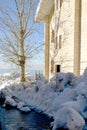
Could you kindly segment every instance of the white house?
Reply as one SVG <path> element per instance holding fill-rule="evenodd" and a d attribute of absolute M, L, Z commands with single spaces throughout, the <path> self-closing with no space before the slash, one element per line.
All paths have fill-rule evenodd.
<path fill-rule="evenodd" d="M 56 72 L 62 71 L 65 72 L 73 72 L 77 75 L 78 75 L 83 72 L 87 65 L 87 0 L 40 0 L 36 13 L 36 21 L 45 23 L 44 24 L 44 37 L 45 47 L 44 51 L 45 55 L 44 56 L 45 62 L 44 73 L 46 78 L 48 79 Z"/>

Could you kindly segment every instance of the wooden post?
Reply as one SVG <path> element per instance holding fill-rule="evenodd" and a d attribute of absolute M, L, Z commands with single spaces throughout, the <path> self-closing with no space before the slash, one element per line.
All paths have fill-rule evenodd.
<path fill-rule="evenodd" d="M 80 75 L 80 61 L 81 47 L 81 0 L 75 0 L 75 16 L 74 29 L 75 30 L 74 33 L 74 72 L 77 76 Z"/>
<path fill-rule="evenodd" d="M 49 25 L 49 17 L 47 17 L 45 25 L 45 31 L 44 29 L 45 33 L 44 32 L 45 36 L 45 50 L 44 48 L 45 53 L 44 58 L 45 56 L 45 66 L 44 69 L 45 67 L 44 74 L 47 80 L 48 79 L 49 81 L 49 38 L 50 40 L 49 33 L 50 32 L 49 28 L 50 30 Z"/>

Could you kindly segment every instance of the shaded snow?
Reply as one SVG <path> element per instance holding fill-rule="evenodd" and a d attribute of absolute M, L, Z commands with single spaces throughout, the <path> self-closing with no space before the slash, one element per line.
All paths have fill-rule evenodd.
<path fill-rule="evenodd" d="M 64 107 L 60 109 L 59 110 L 56 115 L 54 124 L 53 129 L 54 130 L 56 130 L 56 128 L 68 128 L 70 130 L 82 130 L 83 126 L 84 126 L 85 122 L 81 115 L 72 108 L 68 107 Z"/>
<path fill-rule="evenodd" d="M 28 81 L 24 83 L 19 83 L 19 75 L 14 74 L 13 76 L 12 74 L 3 78 L 5 79 L 1 81 L 3 85 L 6 81 L 8 85 L 5 86 L 5 88 L 1 89 L 0 94 L 0 99 L 2 95 L 6 98 L 5 103 L 8 102 L 12 105 L 16 105 L 18 109 L 25 112 L 30 111 L 30 108 L 33 108 L 46 114 L 54 118 L 53 129 L 54 130 L 58 127 L 58 128 L 65 127 L 69 129 L 70 130 L 82 130 L 85 124 L 84 118 L 85 119 L 87 119 L 87 68 L 84 72 L 84 74 L 78 77 L 74 76 L 74 74 L 72 73 L 62 73 L 62 72 L 55 74 L 53 78 L 52 77 L 49 83 L 42 75 L 37 81 L 26 80 Z M 19 101 L 20 102 L 16 102 L 13 97 L 17 98 Z M 29 79 L 31 78 L 26 78 Z"/>
<path fill-rule="evenodd" d="M 6 99 L 4 103 L 4 107 L 6 105 L 10 105 L 14 107 L 16 107 L 17 104 L 16 103 L 11 97 L 7 96 L 6 95 Z"/>
<path fill-rule="evenodd" d="M 30 112 L 31 111 L 29 107 L 26 106 L 24 102 L 20 102 L 19 104 L 18 102 L 17 108 L 23 112 Z"/>

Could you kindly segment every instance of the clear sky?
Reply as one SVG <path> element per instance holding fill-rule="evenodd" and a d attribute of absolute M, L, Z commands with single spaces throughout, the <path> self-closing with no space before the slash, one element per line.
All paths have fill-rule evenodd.
<path fill-rule="evenodd" d="M 31 61 L 27 68 L 29 67 L 30 69 L 37 70 L 42 70 L 43 69 L 43 65 L 44 59 L 43 48 L 39 55 L 35 56 Z M 43 41 L 44 31 L 43 27 L 44 29 L 43 25 L 44 27 L 43 23 L 38 23 L 38 24 L 37 28 L 39 33 L 34 35 L 33 38 L 37 39 L 36 40 L 36 41 L 41 42 L 43 43 L 44 39 Z M 14 2 L 13 1 L 15 0 L 1 0 L 0 3 L 0 7 L 6 8 L 7 7 L 10 5 L 11 8 L 14 8 Z M 11 63 L 11 65 L 5 62 L 5 64 L 2 60 L 2 57 L 0 57 L 0 69 L 4 69 L 8 68 L 6 69 L 10 68 L 14 68 L 14 65 L 13 67 Z M 38 7 L 39 0 L 37 0 L 37 5 Z M 2 34 L 1 33 L 0 31 L 0 38 Z"/>

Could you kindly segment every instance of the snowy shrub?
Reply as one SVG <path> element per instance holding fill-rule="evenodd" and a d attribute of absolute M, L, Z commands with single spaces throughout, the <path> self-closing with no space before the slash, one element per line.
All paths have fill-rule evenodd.
<path fill-rule="evenodd" d="M 85 122 L 81 115 L 72 108 L 66 107 L 63 108 L 59 110 L 58 111 L 55 117 L 54 126 L 53 125 L 53 130 L 55 130 L 59 128 L 65 128 L 66 130 L 66 128 L 70 130 L 82 130 L 85 124 Z"/>

